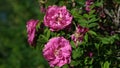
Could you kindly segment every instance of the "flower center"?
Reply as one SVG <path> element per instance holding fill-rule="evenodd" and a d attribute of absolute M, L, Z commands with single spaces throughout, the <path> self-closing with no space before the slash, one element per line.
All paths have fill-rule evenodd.
<path fill-rule="evenodd" d="M 61 21 L 62 19 L 63 18 L 59 17 L 58 16 L 57 21 Z"/>
<path fill-rule="evenodd" d="M 55 54 L 57 56 L 59 53 L 60 52 L 56 49 L 54 52 L 54 56 Z"/>
<path fill-rule="evenodd" d="M 62 20 L 62 16 L 59 12 L 57 18 L 56 16 L 56 20 L 57 22 L 55 23 L 59 24 L 60 24 L 60 23 Z"/>
<path fill-rule="evenodd" d="M 83 34 L 79 33 L 75 33 L 75 37 L 78 38 L 83 36 Z"/>
<path fill-rule="evenodd" d="M 58 56 L 60 52 L 60 48 L 59 46 L 56 50 L 55 48 L 54 55 L 57 56 Z"/>

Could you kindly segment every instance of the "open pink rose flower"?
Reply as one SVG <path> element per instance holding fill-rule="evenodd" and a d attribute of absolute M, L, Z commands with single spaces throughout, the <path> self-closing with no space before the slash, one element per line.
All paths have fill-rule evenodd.
<path fill-rule="evenodd" d="M 28 43 L 31 45 L 34 45 L 34 41 L 36 30 L 36 25 L 38 24 L 39 20 L 36 20 L 32 19 L 28 21 L 26 26 L 27 28 L 28 39 Z"/>
<path fill-rule="evenodd" d="M 44 22 L 45 26 L 49 27 L 51 31 L 58 31 L 63 29 L 67 26 L 71 24 L 72 20 L 73 17 L 72 17 L 66 8 L 66 6 L 62 6 L 62 7 L 57 6 L 53 5 L 55 6 L 49 6 L 47 10 L 46 11 L 46 15 L 44 17 Z"/>
<path fill-rule="evenodd" d="M 76 46 L 77 46 L 79 42 L 82 42 L 85 34 L 88 30 L 88 28 L 85 28 L 79 25 L 76 27 L 76 29 L 75 33 L 71 35 L 71 39 L 75 42 Z"/>
<path fill-rule="evenodd" d="M 72 51 L 71 46 L 68 40 L 67 40 L 63 37 L 53 37 L 55 38 L 51 38 L 47 44 L 45 46 L 43 50 L 43 55 L 48 62 L 49 62 L 50 66 L 51 67 L 55 67 L 56 66 L 61 67 L 66 64 L 69 64 L 71 60 L 71 53 Z"/>

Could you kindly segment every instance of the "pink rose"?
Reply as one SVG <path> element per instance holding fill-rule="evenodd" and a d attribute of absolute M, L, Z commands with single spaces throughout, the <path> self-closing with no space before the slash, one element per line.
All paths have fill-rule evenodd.
<path fill-rule="evenodd" d="M 76 27 L 76 29 L 75 33 L 71 35 L 71 38 L 75 43 L 77 47 L 78 43 L 78 42 L 82 42 L 83 39 L 85 34 L 88 30 L 88 28 L 85 28 L 79 25 Z"/>
<path fill-rule="evenodd" d="M 71 60 L 71 53 L 72 51 L 71 46 L 68 40 L 67 40 L 63 37 L 53 37 L 55 38 L 51 38 L 47 44 L 45 46 L 43 50 L 43 55 L 48 62 L 49 62 L 50 66 L 51 67 L 52 67 L 56 66 L 61 67 L 66 64 L 69 64 Z"/>
<path fill-rule="evenodd" d="M 67 26 L 71 24 L 72 20 L 73 17 L 72 17 L 66 8 L 66 6 L 59 7 L 54 5 L 55 6 L 49 6 L 47 10 L 46 11 L 46 15 L 44 17 L 44 22 L 45 26 L 48 26 L 49 27 L 51 31 L 58 31 L 63 29 Z"/>
<path fill-rule="evenodd" d="M 36 30 L 36 25 L 38 24 L 39 20 L 36 20 L 32 19 L 28 21 L 26 26 L 27 28 L 28 39 L 28 43 L 31 45 L 34 45 L 34 41 Z"/>

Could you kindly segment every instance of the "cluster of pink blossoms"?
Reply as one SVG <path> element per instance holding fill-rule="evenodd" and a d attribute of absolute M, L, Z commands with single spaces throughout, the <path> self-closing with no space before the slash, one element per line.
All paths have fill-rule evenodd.
<path fill-rule="evenodd" d="M 61 67 L 66 64 L 69 64 L 71 60 L 71 54 L 72 50 L 71 46 L 69 42 L 69 40 L 68 40 L 63 37 L 53 37 L 55 38 L 51 38 L 48 42 L 48 43 L 45 44 L 43 51 L 43 55 L 48 62 L 49 62 L 50 66 L 51 67 L 52 67 L 56 66 Z M 69 12 L 66 8 L 66 6 L 62 6 L 62 7 L 57 6 L 53 5 L 55 6 L 49 6 L 47 10 L 46 11 L 44 18 L 44 25 L 50 28 L 51 31 L 57 31 L 62 30 L 68 26 L 72 23 L 72 20 L 73 18 Z M 28 37 L 28 41 L 30 45 L 33 45 L 34 39 L 35 38 L 36 26 L 38 22 L 38 20 L 31 20 L 27 22 L 27 29 Z M 88 30 L 87 28 L 84 28 L 79 25 L 80 26 L 76 27 L 76 31 L 75 32 L 71 37 L 71 38 L 75 43 L 80 42 L 82 42 L 83 38 L 85 34 Z"/>

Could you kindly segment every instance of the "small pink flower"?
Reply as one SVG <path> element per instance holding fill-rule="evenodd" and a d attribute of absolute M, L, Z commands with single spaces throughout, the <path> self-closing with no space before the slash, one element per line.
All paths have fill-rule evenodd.
<path fill-rule="evenodd" d="M 71 60 L 71 50 L 72 52 L 71 46 L 68 40 L 67 40 L 63 37 L 53 37 L 55 38 L 51 38 L 47 44 L 45 46 L 43 50 L 43 55 L 48 62 L 49 62 L 50 66 L 51 67 L 55 67 L 56 66 L 61 67 L 66 64 L 69 64 Z"/>
<path fill-rule="evenodd" d="M 91 59 L 93 56 L 93 52 L 88 52 L 88 55 Z"/>
<path fill-rule="evenodd" d="M 36 25 L 38 24 L 39 20 L 36 20 L 32 19 L 28 21 L 26 26 L 27 28 L 28 39 L 28 43 L 31 45 L 34 45 L 34 41 L 36 30 Z"/>
<path fill-rule="evenodd" d="M 71 38 L 75 43 L 77 47 L 78 43 L 78 42 L 82 42 L 83 39 L 85 34 L 88 30 L 88 28 L 85 28 L 79 25 L 78 25 L 74 34 L 71 35 Z"/>
<path fill-rule="evenodd" d="M 90 7 L 93 3 L 93 0 L 86 0 L 85 6 L 86 4 L 85 10 L 89 12 L 90 11 Z"/>
<path fill-rule="evenodd" d="M 47 10 L 46 11 L 46 15 L 44 17 L 44 22 L 45 26 L 48 26 L 49 27 L 51 31 L 58 31 L 63 29 L 69 25 L 71 24 L 72 20 L 73 17 L 72 17 L 66 8 L 66 6 L 62 6 L 62 7 L 57 6 L 53 5 L 55 6 L 49 6 Z"/>
<path fill-rule="evenodd" d="M 93 52 L 89 51 L 88 53 L 87 51 L 87 56 L 91 58 L 93 57 Z"/>

